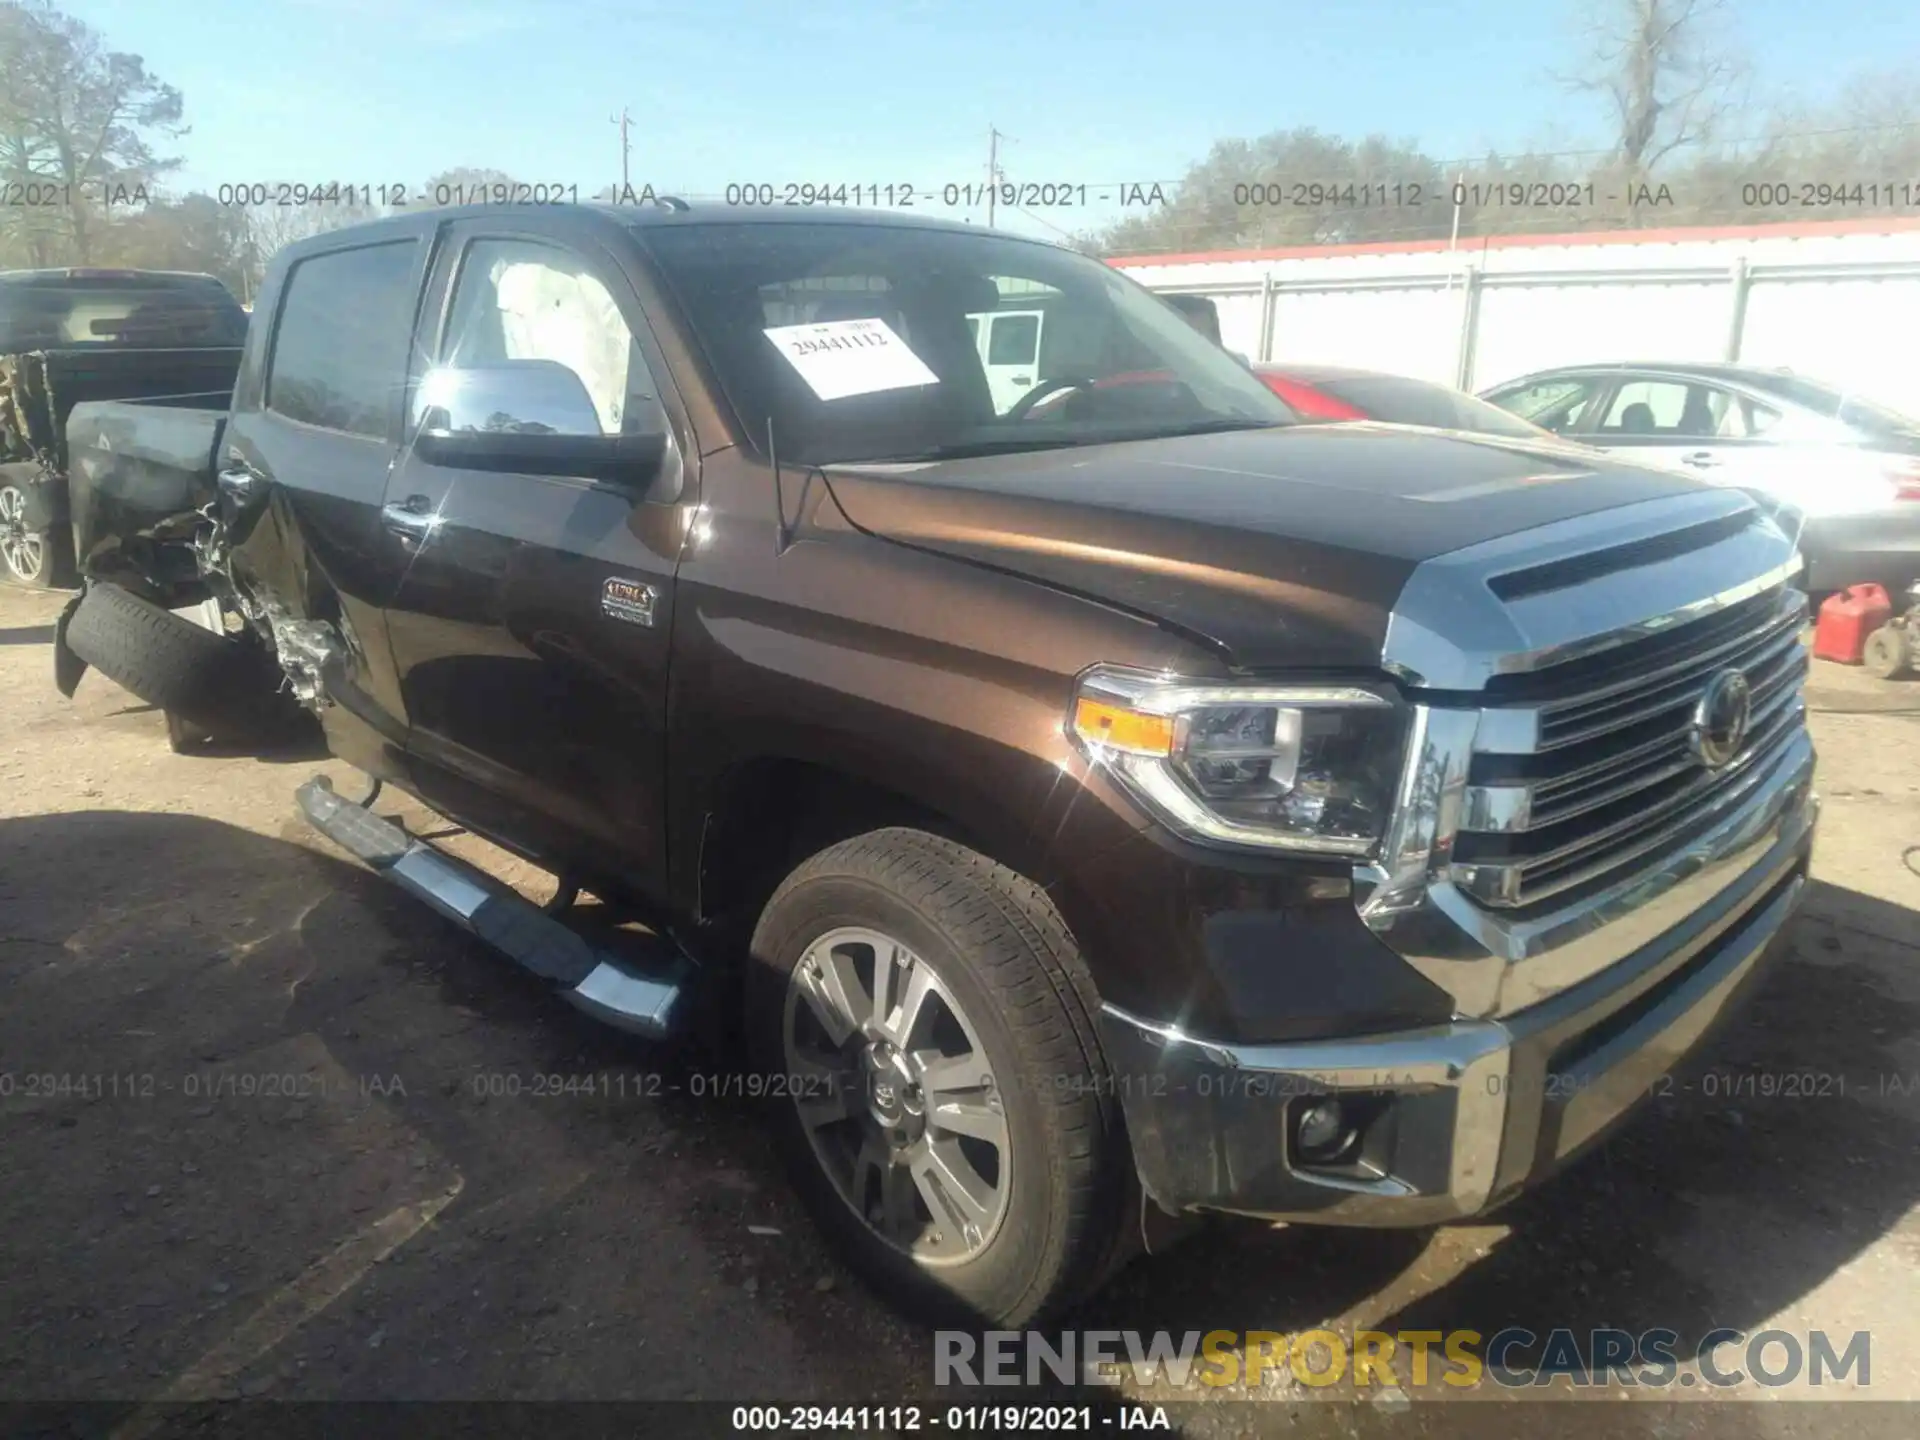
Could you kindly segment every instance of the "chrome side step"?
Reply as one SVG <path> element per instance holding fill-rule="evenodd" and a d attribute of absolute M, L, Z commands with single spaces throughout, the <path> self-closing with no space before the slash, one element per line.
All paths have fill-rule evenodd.
<path fill-rule="evenodd" d="M 665 941 L 658 973 L 648 973 L 595 949 L 581 936 L 485 872 L 408 835 L 402 828 L 339 796 L 326 776 L 317 776 L 298 788 L 296 799 L 306 819 L 333 842 L 527 970 L 556 984 L 570 1004 L 608 1023 L 651 1039 L 671 1035 L 679 1018 L 687 966 Z"/>

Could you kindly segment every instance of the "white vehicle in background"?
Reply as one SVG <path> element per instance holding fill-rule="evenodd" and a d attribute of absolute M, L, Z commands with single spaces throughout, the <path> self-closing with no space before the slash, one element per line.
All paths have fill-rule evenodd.
<path fill-rule="evenodd" d="M 986 374 L 996 413 L 1004 415 L 1033 387 L 1037 377 L 1041 338 L 1045 317 L 1043 309 L 1005 310 L 970 313 L 967 319 Z"/>
<path fill-rule="evenodd" d="M 1801 547 L 1808 561 L 1807 588 L 1816 592 L 1876 581 L 1898 596 L 1920 578 L 1920 421 L 1787 371 L 1704 364 L 1619 364 L 1556 368 L 1511 380 L 1482 393 L 1482 398 L 1553 433 L 1637 462 L 1662 466 L 1792 506 L 1804 517 Z"/>

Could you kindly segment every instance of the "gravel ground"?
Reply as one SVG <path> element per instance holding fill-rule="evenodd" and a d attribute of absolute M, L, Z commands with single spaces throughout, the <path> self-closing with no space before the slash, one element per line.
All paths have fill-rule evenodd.
<path fill-rule="evenodd" d="M 331 849 L 295 817 L 292 788 L 315 771 L 353 779 L 323 754 L 173 756 L 159 715 L 93 674 L 70 703 L 52 688 L 50 639 L 61 597 L 0 589 L 0 1358 L 0 1400 L 119 1401 L 123 1437 L 148 1429 L 148 1402 L 213 1398 L 896 1400 L 932 1397 L 932 1338 L 898 1321 L 828 1258 L 785 1188 L 747 1104 L 708 1093 L 717 1065 L 689 1047 L 664 1052 L 602 1029 Z M 1812 893 L 1783 962 L 1735 1028 L 1611 1144 L 1485 1224 L 1424 1234 L 1313 1231 L 1227 1221 L 1136 1265 L 1074 1322 L 1082 1327 L 1199 1330 L 1594 1328 L 1872 1331 L 1872 1399 L 1920 1400 L 1920 684 L 1889 685 L 1822 663 L 1809 690 L 1827 804 Z M 1689 1389 L 1674 1403 L 1607 1408 L 1608 1434 L 1859 1434 L 1920 1424 L 1920 1409 L 1749 1402 L 1835 1396 L 1800 1387 Z M 1328 1403 L 1290 1380 L 1258 1391 L 1259 1414 L 1317 1433 L 1364 1433 L 1403 1407 Z M 1413 1410 L 1452 1414 L 1514 1393 L 1429 1385 Z M 1178 1416 L 1192 1433 L 1249 1429 L 1249 1407 L 1228 1402 Z M 551 880 L 464 838 L 453 844 L 536 896 Z M 1548 1418 L 1532 1409 L 1496 1427 L 1529 1434 Z"/>

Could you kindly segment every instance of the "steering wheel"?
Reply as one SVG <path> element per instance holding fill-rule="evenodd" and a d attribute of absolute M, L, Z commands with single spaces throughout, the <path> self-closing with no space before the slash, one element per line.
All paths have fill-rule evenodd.
<path fill-rule="evenodd" d="M 1093 379 L 1082 377 L 1053 377 L 1039 382 L 1010 407 L 1004 418 L 1010 421 L 1024 420 L 1041 399 L 1060 390 L 1088 388 L 1096 383 Z"/>

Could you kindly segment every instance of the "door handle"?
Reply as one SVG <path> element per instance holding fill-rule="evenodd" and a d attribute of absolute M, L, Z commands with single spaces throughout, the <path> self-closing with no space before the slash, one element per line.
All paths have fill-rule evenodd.
<path fill-rule="evenodd" d="M 441 518 L 434 512 L 431 499 L 427 496 L 416 494 L 407 497 L 403 500 L 383 506 L 381 513 L 384 527 L 408 540 L 420 541 L 428 537 L 439 524 Z"/>
<path fill-rule="evenodd" d="M 217 488 L 223 496 L 237 507 L 243 508 L 264 496 L 269 484 L 267 477 L 242 461 L 230 460 L 229 466 L 218 471 L 216 477 Z"/>
<path fill-rule="evenodd" d="M 1686 464 L 1695 468 L 1713 468 L 1718 466 L 1722 463 L 1719 458 L 1709 451 L 1697 451 L 1681 456 L 1682 463 Z"/>

